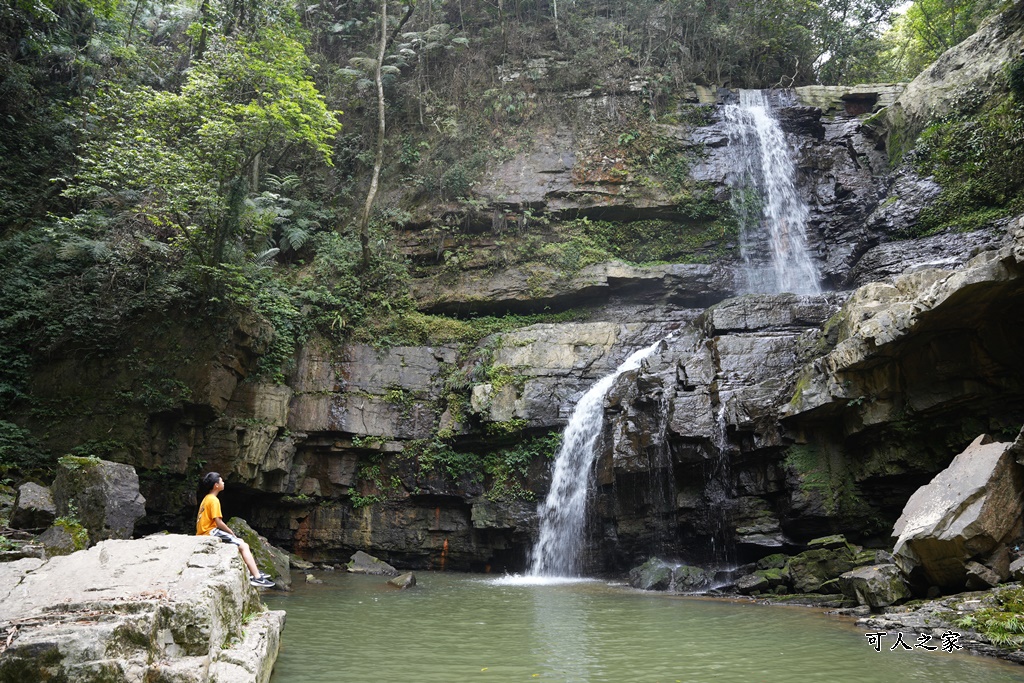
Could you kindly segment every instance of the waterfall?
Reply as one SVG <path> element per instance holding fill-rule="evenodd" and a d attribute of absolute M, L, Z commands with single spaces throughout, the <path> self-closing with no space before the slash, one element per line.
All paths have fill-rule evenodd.
<path fill-rule="evenodd" d="M 578 574 L 580 555 L 584 545 L 584 539 L 587 497 L 593 476 L 592 467 L 595 457 L 595 445 L 603 427 L 603 407 L 605 394 L 617 378 L 623 373 L 637 368 L 660 345 L 659 341 L 632 354 L 610 374 L 603 377 L 584 394 L 575 407 L 563 434 L 563 442 L 553 465 L 551 486 L 546 498 L 538 507 L 540 534 L 533 549 L 529 575 L 534 576 L 572 576 Z"/>
<path fill-rule="evenodd" d="M 795 189 L 796 168 L 790 155 L 782 129 L 772 114 L 766 91 L 739 90 L 739 105 L 728 104 L 723 107 L 723 117 L 737 162 L 736 173 L 731 180 L 733 188 L 733 208 L 740 222 L 740 245 L 747 291 L 760 293 L 820 294 L 819 275 L 808 251 L 806 229 L 809 210 Z"/>

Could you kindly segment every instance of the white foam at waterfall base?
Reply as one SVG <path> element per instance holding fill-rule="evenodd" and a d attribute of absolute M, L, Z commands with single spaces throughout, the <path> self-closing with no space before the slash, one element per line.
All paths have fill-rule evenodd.
<path fill-rule="evenodd" d="M 740 248 L 744 263 L 745 289 L 755 293 L 776 293 L 817 294 L 821 292 L 819 274 L 810 254 L 806 233 L 809 209 L 796 190 L 796 168 L 781 127 L 773 115 L 766 92 L 754 90 L 740 90 L 738 105 L 723 106 L 723 116 L 737 163 L 737 172 L 731 179 L 734 196 L 733 206 L 741 224 Z"/>
<path fill-rule="evenodd" d="M 573 577 L 579 572 L 579 560 L 584 541 L 587 496 L 589 491 L 595 454 L 594 447 L 603 425 L 603 403 L 605 394 L 617 378 L 623 373 L 637 368 L 662 343 L 659 341 L 632 354 L 610 374 L 602 378 L 584 394 L 577 404 L 564 431 L 562 443 L 553 466 L 552 481 L 547 497 L 538 507 L 540 530 L 538 539 L 533 549 L 529 577 Z"/>
<path fill-rule="evenodd" d="M 598 579 L 579 577 L 557 576 L 540 576 L 514 574 L 486 580 L 485 583 L 496 586 L 522 586 L 526 587 L 539 586 L 555 586 L 585 583 L 598 583 Z"/>

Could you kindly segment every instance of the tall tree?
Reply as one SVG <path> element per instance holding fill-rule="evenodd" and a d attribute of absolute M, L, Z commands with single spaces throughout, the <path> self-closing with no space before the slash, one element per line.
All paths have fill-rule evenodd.
<path fill-rule="evenodd" d="M 852 74 L 856 72 L 859 64 L 872 61 L 875 54 L 882 48 L 879 39 L 882 31 L 889 26 L 893 9 L 900 0 L 821 0 L 813 14 L 813 29 L 818 53 L 814 59 L 818 81 L 827 84 L 835 84 L 849 80 Z"/>
<path fill-rule="evenodd" d="M 194 63 L 180 92 L 161 92 L 145 86 L 123 87 L 108 83 L 90 103 L 89 136 L 80 153 L 81 169 L 65 193 L 70 197 L 92 200 L 105 210 L 117 206 L 120 220 L 185 244 L 202 265 L 214 267 L 224 262 L 231 239 L 243 237 L 242 211 L 259 155 L 274 146 L 305 145 L 330 164 L 333 138 L 340 128 L 335 112 L 329 110 L 309 76 L 309 62 L 300 43 L 280 31 L 269 30 L 259 40 L 220 37 L 212 39 L 202 59 Z"/>
<path fill-rule="evenodd" d="M 387 46 L 387 0 L 380 0 L 380 27 L 379 48 L 376 62 L 374 79 L 377 97 L 377 120 L 378 124 L 375 157 L 370 184 L 361 217 L 359 230 L 363 264 L 364 270 L 369 268 L 371 256 L 369 246 L 369 227 L 372 208 L 378 187 L 381 168 L 383 164 L 383 152 L 386 130 L 385 103 L 382 74 L 383 63 Z"/>
<path fill-rule="evenodd" d="M 973 34 L 982 20 L 998 9 L 998 0 L 916 0 L 902 15 L 896 18 L 891 29 L 883 36 L 886 47 L 883 65 L 887 77 L 894 79 L 911 79 L 947 50 Z"/>
<path fill-rule="evenodd" d="M 389 47 L 411 16 L 415 8 L 415 2 L 410 2 L 403 17 L 389 37 L 388 29 L 387 0 L 380 0 L 380 30 L 376 62 L 374 66 L 374 80 L 377 98 L 377 133 L 374 164 L 372 169 L 371 182 L 360 218 L 359 229 L 363 267 L 369 269 L 371 257 L 369 245 L 369 228 L 372 209 L 378 188 L 380 174 L 383 164 L 383 154 L 386 132 L 386 106 L 382 76 L 385 56 Z"/>

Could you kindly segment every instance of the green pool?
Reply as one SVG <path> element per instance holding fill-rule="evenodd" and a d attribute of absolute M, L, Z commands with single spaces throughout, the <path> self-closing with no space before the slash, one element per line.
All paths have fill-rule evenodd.
<path fill-rule="evenodd" d="M 404 682 L 431 683 L 515 681 L 693 683 L 724 681 L 759 683 L 836 683 L 969 681 L 973 683 L 1024 681 L 1024 667 L 959 652 L 889 649 L 896 641 L 896 632 L 883 639 L 878 653 L 852 620 L 827 616 L 819 610 L 646 593 L 599 581 L 528 585 L 513 585 L 484 575 L 420 573 L 418 587 L 404 592 L 389 588 L 384 578 L 325 572 L 322 585 L 300 583 L 292 594 L 268 594 L 265 601 L 274 609 L 287 609 L 287 623 L 272 683 Z M 917 640 L 908 633 L 904 639 L 914 646 Z"/>

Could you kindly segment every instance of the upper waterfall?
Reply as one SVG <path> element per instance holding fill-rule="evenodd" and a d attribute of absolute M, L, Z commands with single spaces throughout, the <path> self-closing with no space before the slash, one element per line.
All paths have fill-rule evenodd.
<path fill-rule="evenodd" d="M 745 288 L 747 292 L 817 294 L 821 291 L 818 271 L 809 253 L 806 232 L 809 209 L 797 192 L 795 184 L 796 169 L 779 122 L 772 114 L 768 93 L 756 90 L 739 90 L 739 104 L 727 104 L 722 109 L 737 165 L 735 174 L 731 179 L 733 190 L 733 207 L 740 221 L 740 244 L 744 265 Z"/>

